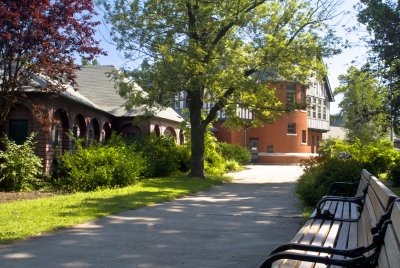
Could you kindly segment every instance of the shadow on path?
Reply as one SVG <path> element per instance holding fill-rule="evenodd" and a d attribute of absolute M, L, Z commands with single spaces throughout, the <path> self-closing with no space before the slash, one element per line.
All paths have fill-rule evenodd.
<path fill-rule="evenodd" d="M 289 241 L 301 224 L 301 210 L 297 208 L 293 191 L 294 182 L 274 183 L 246 183 L 222 185 L 195 195 L 158 205 L 124 212 L 48 235 L 14 243 L 0 248 L 0 267 L 258 267 L 273 248 L 282 243 Z M 89 202 L 103 202 L 104 200 L 93 199 Z"/>

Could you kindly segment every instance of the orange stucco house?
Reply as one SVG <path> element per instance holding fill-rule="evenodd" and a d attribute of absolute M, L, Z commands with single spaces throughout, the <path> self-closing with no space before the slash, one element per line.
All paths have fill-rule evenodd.
<path fill-rule="evenodd" d="M 297 163 L 302 159 L 317 156 L 318 147 L 322 139 L 322 134 L 330 130 L 330 102 L 334 102 L 334 97 L 327 77 L 322 82 L 312 79 L 307 87 L 296 83 L 284 82 L 275 82 L 276 88 L 276 95 L 283 105 L 289 107 L 299 102 L 303 108 L 284 114 L 277 120 L 273 123 L 266 123 L 262 126 L 256 127 L 244 127 L 239 130 L 234 130 L 224 127 L 223 123 L 225 119 L 221 114 L 214 126 L 214 133 L 218 140 L 240 145 L 249 149 L 252 153 L 253 162 L 271 164 L 284 164 Z M 247 109 L 239 109 L 238 113 L 241 118 L 252 120 L 252 113 Z M 185 108 L 185 103 L 176 103 L 175 108 L 178 112 Z M 210 108 L 206 103 L 204 109 Z"/>

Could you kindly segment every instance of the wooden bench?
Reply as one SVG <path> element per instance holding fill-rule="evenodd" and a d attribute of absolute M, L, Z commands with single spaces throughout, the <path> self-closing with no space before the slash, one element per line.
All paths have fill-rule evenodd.
<path fill-rule="evenodd" d="M 282 246 L 273 251 L 261 267 L 329 267 L 373 267 L 377 262 L 379 256 L 379 267 L 400 267 L 400 263 L 392 260 L 398 260 L 400 252 L 392 251 L 399 248 L 398 238 L 400 225 L 398 213 L 399 204 L 396 204 L 392 217 L 393 223 L 389 226 L 384 224 L 390 217 L 394 201 L 397 196 L 377 179 L 365 170 L 363 170 L 355 197 L 338 197 L 328 196 L 323 198 L 319 204 L 320 208 L 315 210 L 311 217 L 292 239 L 290 243 Z M 380 243 L 385 232 L 387 233 L 382 247 Z M 392 264 L 398 266 L 389 266 L 385 264 Z"/>

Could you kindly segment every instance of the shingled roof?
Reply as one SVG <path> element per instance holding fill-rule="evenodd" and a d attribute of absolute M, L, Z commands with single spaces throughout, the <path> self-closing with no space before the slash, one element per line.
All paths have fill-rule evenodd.
<path fill-rule="evenodd" d="M 137 106 L 128 111 L 125 108 L 125 104 L 126 100 L 121 97 L 116 90 L 114 81 L 110 76 L 110 74 L 118 70 L 114 65 L 100 65 L 96 66 L 83 66 L 77 73 L 78 92 L 96 104 L 100 109 L 118 117 L 133 117 L 147 114 L 144 106 Z M 158 110 L 153 113 L 153 116 L 161 119 L 165 119 L 177 122 L 182 122 L 183 118 L 171 108 L 166 108 L 162 110 Z M 138 86 L 137 86 L 140 91 L 142 89 Z"/>

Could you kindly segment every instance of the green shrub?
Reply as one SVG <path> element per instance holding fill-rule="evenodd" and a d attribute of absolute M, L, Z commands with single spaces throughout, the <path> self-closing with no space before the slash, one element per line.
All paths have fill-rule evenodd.
<path fill-rule="evenodd" d="M 221 151 L 223 157 L 227 160 L 233 160 L 242 165 L 245 164 L 249 163 L 251 159 L 251 155 L 250 151 L 246 148 L 240 146 L 240 145 L 225 143 L 227 142 L 221 142 L 218 144 Z"/>
<path fill-rule="evenodd" d="M 398 187 L 399 185 L 400 187 L 400 162 L 397 163 L 397 164 L 393 166 L 391 170 L 390 169 L 389 177 L 392 181 L 394 186 Z"/>
<path fill-rule="evenodd" d="M 188 173 L 190 170 L 190 164 L 191 152 L 189 146 L 185 144 L 186 145 L 177 145 L 176 150 L 176 152 L 178 160 L 178 170 L 182 173 Z"/>
<path fill-rule="evenodd" d="M 58 160 L 58 170 L 54 174 L 62 174 L 58 181 L 61 187 L 69 191 L 89 191 L 101 187 L 121 187 L 129 185 L 135 182 L 143 173 L 145 166 L 145 162 L 141 154 L 134 151 L 133 145 L 127 146 L 120 137 L 114 137 L 110 143 L 103 146 L 96 144 L 84 148 L 77 142 L 77 147 L 76 151 L 72 153 L 68 152 L 64 153 Z"/>
<path fill-rule="evenodd" d="M 225 163 L 225 171 L 228 172 L 232 172 L 240 170 L 240 166 L 239 163 L 234 160 L 227 160 Z"/>
<path fill-rule="evenodd" d="M 343 181 L 344 182 L 358 182 L 360 178 L 360 174 L 362 169 L 362 164 L 353 159 L 347 159 L 329 158 L 322 162 L 309 168 L 309 169 L 305 171 L 298 181 L 296 188 L 296 192 L 303 206 L 314 207 L 322 197 L 328 193 L 329 187 L 333 182 Z"/>
<path fill-rule="evenodd" d="M 320 151 L 324 157 L 349 157 L 363 164 L 365 168 L 374 174 L 378 174 L 388 172 L 400 159 L 400 153 L 394 148 L 390 141 L 382 140 L 367 144 L 363 144 L 358 140 L 351 144 L 342 140 L 334 139 L 325 140 L 320 149 Z"/>
<path fill-rule="evenodd" d="M 177 152 L 177 146 L 174 139 L 171 137 L 157 136 L 153 134 L 138 142 L 136 150 L 143 153 L 143 155 L 146 161 L 145 177 L 161 177 L 168 176 L 179 171 L 179 158 Z"/>
<path fill-rule="evenodd" d="M 42 169 L 42 163 L 40 158 L 33 153 L 34 145 L 34 138 L 35 134 L 33 132 L 22 145 L 18 145 L 13 141 L 4 136 L 1 140 L 5 148 L 2 152 L 0 149 L 0 189 L 8 191 L 18 191 L 24 189 L 30 189 L 35 185 L 39 183 L 37 178 Z"/>
<path fill-rule="evenodd" d="M 225 172 L 225 160 L 222 155 L 215 137 L 209 132 L 208 131 L 205 135 L 205 157 L 204 168 L 207 175 L 223 175 Z"/>

